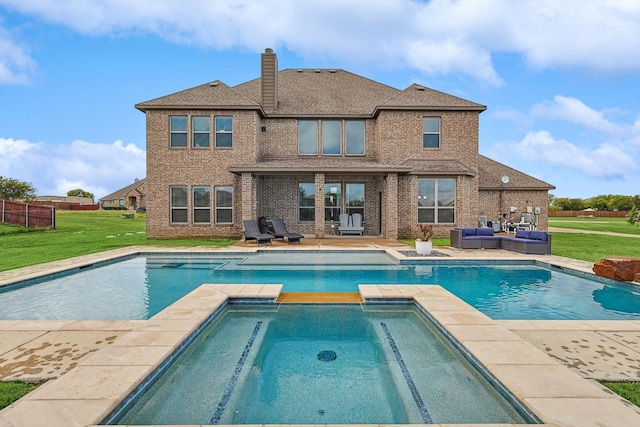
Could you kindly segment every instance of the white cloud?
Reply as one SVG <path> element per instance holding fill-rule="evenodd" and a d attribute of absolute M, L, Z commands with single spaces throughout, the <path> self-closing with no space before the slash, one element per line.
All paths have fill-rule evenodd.
<path fill-rule="evenodd" d="M 78 188 L 91 192 L 96 196 L 96 200 L 134 182 L 134 178 L 144 178 L 146 165 L 145 152 L 132 143 L 126 144 L 118 140 L 111 144 L 93 143 L 77 140 L 67 144 L 52 145 L 44 142 L 34 143 L 23 140 L 0 138 L 0 175 L 31 183 L 36 189 L 38 195 L 64 195 L 70 190 Z"/>
<path fill-rule="evenodd" d="M 534 105 L 531 109 L 531 113 L 535 116 L 571 122 L 603 133 L 614 135 L 620 135 L 624 133 L 625 129 L 621 126 L 614 123 L 606 119 L 604 113 L 593 109 L 586 105 L 579 99 L 558 95 L 554 97 L 553 102 L 547 101 Z"/>
<path fill-rule="evenodd" d="M 35 63 L 25 48 L 14 41 L 11 33 L 0 25 L 0 84 L 10 85 L 19 84 L 28 84 L 30 81 L 30 76 L 36 68 Z"/>
<path fill-rule="evenodd" d="M 26 140 L 18 139 L 20 140 L 8 139 L 0 138 L 0 159 L 12 160 L 23 156 L 26 151 L 37 148 L 37 144 L 32 143 Z"/>
<path fill-rule="evenodd" d="M 556 139 L 547 131 L 543 130 L 535 132 L 529 132 L 522 141 L 518 143 L 512 152 L 523 158 L 536 159 L 537 162 L 543 162 L 568 168 L 577 169 L 590 176 L 598 178 L 619 178 L 629 174 L 637 175 L 640 171 L 640 166 L 635 160 L 640 153 L 626 152 L 615 144 L 608 142 L 603 143 L 595 149 L 581 147 L 562 139 Z"/>
<path fill-rule="evenodd" d="M 89 0 L 83 1 L 63 0 L 0 0 L 0 5 L 91 36 L 152 34 L 171 42 L 220 49 L 240 49 L 258 52 L 267 47 L 284 47 L 303 57 L 330 60 L 345 64 L 358 63 L 380 68 L 412 68 L 430 75 L 454 73 L 492 85 L 500 85 L 502 80 L 491 58 L 496 54 L 520 54 L 530 66 L 537 68 L 563 67 L 601 72 L 631 72 L 640 70 L 640 2 L 620 0 L 561 1 L 539 0 L 436 0 L 421 2 L 411 0 L 375 1 L 348 0 L 315 2 L 301 2 L 293 0 L 244 0 L 192 1 L 187 3 L 170 0 Z"/>

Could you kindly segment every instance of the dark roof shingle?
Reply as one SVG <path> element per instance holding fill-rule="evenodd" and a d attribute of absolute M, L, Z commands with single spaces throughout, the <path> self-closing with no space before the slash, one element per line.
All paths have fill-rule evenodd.
<path fill-rule="evenodd" d="M 509 190 L 551 190 L 557 187 L 500 163 L 482 155 L 479 155 L 479 190 Z M 509 183 L 503 183 L 501 179 L 505 175 L 509 177 Z"/>
<path fill-rule="evenodd" d="M 433 109 L 444 110 L 448 109 L 482 111 L 487 107 L 450 95 L 414 84 L 403 91 L 340 69 L 286 69 L 278 72 L 277 95 L 278 105 L 276 110 L 267 112 L 269 116 L 300 117 L 343 117 L 347 116 L 370 117 L 381 109 Z M 135 105 L 140 110 L 167 108 L 252 109 L 261 110 L 261 79 L 259 78 L 231 87 L 220 81 L 216 81 Z"/>

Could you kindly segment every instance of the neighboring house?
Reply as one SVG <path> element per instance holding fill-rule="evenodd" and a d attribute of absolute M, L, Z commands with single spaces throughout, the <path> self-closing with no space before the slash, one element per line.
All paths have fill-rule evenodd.
<path fill-rule="evenodd" d="M 152 237 L 212 236 L 239 236 L 243 229 L 242 220 L 262 217 L 283 217 L 289 229 L 322 238 L 337 231 L 339 213 L 361 213 L 364 218 L 365 234 L 392 239 L 417 236 L 417 223 L 433 223 L 437 235 L 447 236 L 453 226 L 475 226 L 481 213 L 497 217 L 498 211 L 517 204 L 523 211 L 529 205 L 541 208 L 540 229 L 546 229 L 547 220 L 548 190 L 554 187 L 479 155 L 478 150 L 478 120 L 485 106 L 414 84 L 402 91 L 339 69 L 289 69 L 278 71 L 277 57 L 270 48 L 262 54 L 260 78 L 232 87 L 216 81 L 135 105 L 147 115 L 147 236 Z M 502 187 L 500 177 L 508 174 L 512 179 Z"/>
<path fill-rule="evenodd" d="M 99 202 L 101 208 L 116 208 L 134 210 L 139 208 L 146 207 L 146 178 L 141 179 L 135 179 L 134 183 L 119 190 L 100 199 Z"/>

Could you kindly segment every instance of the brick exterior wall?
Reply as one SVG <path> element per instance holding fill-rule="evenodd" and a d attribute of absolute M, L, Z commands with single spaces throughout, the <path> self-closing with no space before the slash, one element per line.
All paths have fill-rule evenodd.
<path fill-rule="evenodd" d="M 538 230 L 545 231 L 548 229 L 548 191 L 537 191 L 533 190 L 525 191 L 504 190 L 501 192 L 498 190 L 483 190 L 479 192 L 480 204 L 479 215 L 486 215 L 489 221 L 498 220 L 500 213 L 507 213 L 507 218 L 515 222 L 519 222 L 521 214 L 527 211 L 527 207 L 532 208 L 538 207 L 542 210 L 537 223 Z M 512 213 L 509 212 L 511 206 L 517 207 L 517 213 Z M 477 218 L 473 225 L 477 224 Z"/>
<path fill-rule="evenodd" d="M 393 239 L 400 237 L 416 238 L 418 212 L 418 178 L 455 178 L 455 224 L 435 224 L 434 230 L 437 237 L 446 237 L 453 226 L 475 226 L 481 211 L 491 218 L 497 215 L 498 191 L 479 191 L 479 170 L 478 136 L 479 111 L 440 111 L 378 110 L 375 117 L 365 119 L 365 156 L 339 156 L 347 162 L 362 160 L 362 165 L 387 166 L 378 172 L 334 174 L 315 169 L 313 164 L 323 156 L 298 156 L 298 119 L 294 117 L 274 117 L 267 108 L 267 117 L 256 110 L 188 110 L 148 109 L 146 113 L 147 123 L 147 235 L 152 238 L 191 237 L 239 237 L 243 232 L 242 219 L 256 219 L 261 216 L 282 218 L 292 231 L 323 238 L 332 233 L 331 222 L 324 222 L 324 188 L 326 183 L 365 183 L 365 234 Z M 274 174 L 243 172 L 238 174 L 230 173 L 228 168 L 251 165 L 268 160 L 288 161 L 303 158 L 310 164 L 308 170 Z M 545 208 L 540 220 L 540 229 L 546 229 L 547 191 L 504 191 L 502 195 L 503 206 L 518 206 L 520 213 L 528 206 L 539 206 Z M 193 224 L 192 186 L 211 186 L 211 224 Z M 188 186 L 188 222 L 184 224 L 170 224 L 170 186 Z M 215 224 L 215 186 L 233 186 L 233 222 L 229 224 Z M 298 185 L 301 181 L 315 184 L 315 222 L 299 222 Z M 211 120 L 210 146 L 206 148 L 192 148 L 191 116 L 209 116 Z M 170 148 L 169 116 L 188 116 L 188 148 Z M 215 148 L 215 117 L 219 116 L 233 116 L 233 148 Z M 423 148 L 423 120 L 425 116 L 441 118 L 440 148 Z M 467 168 L 451 171 L 434 168 L 432 161 L 450 165 L 455 161 Z M 392 169 L 416 164 L 411 174 L 397 173 Z M 352 118 L 331 115 L 331 120 Z"/>
<path fill-rule="evenodd" d="M 478 112 L 455 112 L 383 111 L 378 118 L 377 130 L 379 134 L 377 140 L 381 163 L 400 164 L 407 160 L 449 160 L 454 159 L 478 171 Z M 427 175 L 410 175 L 398 177 L 398 220 L 396 236 L 407 238 L 413 238 L 417 235 L 418 201 L 418 177 L 442 178 L 451 176 L 431 173 Z M 434 233 L 436 237 L 448 237 L 450 229 L 455 226 L 466 226 L 477 221 L 478 199 L 478 174 L 474 176 L 458 176 L 456 180 L 455 224 L 434 225 Z M 441 117 L 441 137 L 440 148 L 422 148 L 422 117 Z"/>
<path fill-rule="evenodd" d="M 246 184 L 236 175 L 228 172 L 227 168 L 234 165 L 255 162 L 258 156 L 256 141 L 260 126 L 259 115 L 254 111 L 202 110 L 151 110 L 146 113 L 147 123 L 147 236 L 153 238 L 199 237 L 236 237 L 242 234 L 242 219 L 252 208 L 243 203 L 242 189 Z M 212 224 L 192 224 L 192 186 L 210 186 L 212 194 L 211 208 Z M 215 186 L 233 186 L 233 224 L 214 224 L 214 190 Z M 188 222 L 184 224 L 170 224 L 170 186 L 187 185 L 189 189 L 188 206 Z M 191 141 L 191 118 L 193 116 L 211 116 L 210 146 L 206 148 L 193 148 Z M 188 146 L 184 148 L 169 148 L 170 138 L 169 116 L 188 115 Z M 214 116 L 233 116 L 233 148 L 215 148 Z"/>
<path fill-rule="evenodd" d="M 253 176 L 248 172 L 238 176 L 227 171 L 228 167 L 254 163 L 262 158 L 298 158 L 297 119 L 260 118 L 255 112 L 186 110 L 182 111 L 151 110 L 147 112 L 148 194 L 154 195 L 147 200 L 149 237 L 175 237 L 198 236 L 234 237 L 242 234 L 242 219 L 256 219 L 261 216 L 283 218 L 289 226 L 299 232 L 323 237 L 331 233 L 331 223 L 324 223 L 324 193 L 316 191 L 316 218 L 320 219 L 313 223 L 298 221 L 298 182 L 315 182 L 317 188 L 324 188 L 324 182 L 361 182 L 365 184 L 365 235 L 383 235 L 390 239 L 415 236 L 417 221 L 417 175 L 378 174 L 370 175 L 333 175 Z M 376 159 L 381 163 L 398 166 L 407 160 L 446 160 L 455 159 L 470 167 L 477 167 L 477 152 L 478 112 L 442 112 L 438 114 L 415 111 L 381 111 L 376 120 L 370 119 L 365 122 L 365 158 Z M 169 186 L 187 185 L 190 193 L 193 185 L 211 185 L 213 197 L 215 186 L 229 185 L 234 187 L 234 224 L 192 224 L 191 216 L 192 208 L 191 193 L 189 197 L 189 222 L 185 224 L 170 224 Z M 211 116 L 211 143 L 209 148 L 192 148 L 189 128 L 189 146 L 185 148 L 169 148 L 169 119 L 170 115 L 187 115 L 190 128 L 192 116 Z M 477 220 L 478 204 L 477 177 L 459 176 L 456 181 L 456 224 L 435 225 L 435 234 L 445 236 L 452 225 L 467 225 Z M 423 149 L 422 144 L 422 117 L 435 115 L 441 118 L 441 143 L 438 149 Z M 233 116 L 233 148 L 215 148 L 214 133 L 215 115 Z M 321 156 L 304 156 L 311 161 Z M 441 177 L 445 176 L 429 173 L 429 177 Z M 214 214 L 214 200 L 212 200 L 212 219 Z"/>

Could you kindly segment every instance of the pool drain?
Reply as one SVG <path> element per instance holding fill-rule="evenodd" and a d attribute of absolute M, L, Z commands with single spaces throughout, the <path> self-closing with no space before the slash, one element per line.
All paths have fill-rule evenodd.
<path fill-rule="evenodd" d="M 334 361 L 337 357 L 336 352 L 332 350 L 323 350 L 318 353 L 318 360 L 325 362 Z"/>
<path fill-rule="evenodd" d="M 318 412 L 319 415 L 321 416 L 325 415 L 325 410 L 323 409 L 319 409 Z"/>

